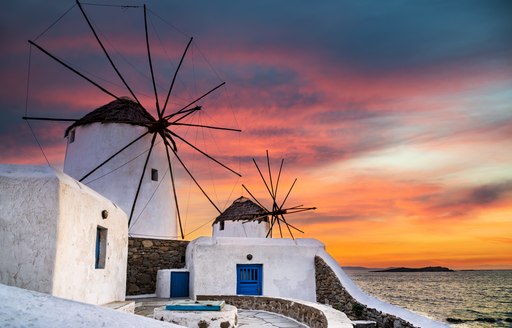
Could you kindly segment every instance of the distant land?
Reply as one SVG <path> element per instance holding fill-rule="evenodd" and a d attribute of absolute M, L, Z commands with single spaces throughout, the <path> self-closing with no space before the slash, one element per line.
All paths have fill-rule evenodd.
<path fill-rule="evenodd" d="M 402 267 L 376 268 L 371 268 L 359 266 L 342 266 L 342 270 L 353 271 L 358 271 L 381 272 L 452 272 L 455 271 L 445 267 L 438 266 L 434 267 L 412 268 Z"/>
<path fill-rule="evenodd" d="M 434 266 L 436 267 L 411 268 L 402 267 L 396 268 L 392 268 L 381 270 L 375 270 L 372 272 L 451 272 L 455 271 L 446 267 Z"/>
<path fill-rule="evenodd" d="M 466 269 L 454 270 L 444 267 L 434 267 L 414 268 L 398 267 L 378 268 L 374 268 L 359 266 L 341 266 L 342 269 L 348 271 L 357 271 L 380 272 L 441 272 L 464 271 L 512 271 L 512 268 L 508 269 Z M 438 271 L 434 270 L 429 270 L 429 268 L 441 268 L 443 269 Z M 404 270 L 412 270 L 414 271 L 396 271 L 399 270 Z M 426 271 L 420 271 L 424 269 Z"/>
<path fill-rule="evenodd" d="M 359 266 L 342 266 L 342 269 L 345 270 L 362 271 L 371 271 L 380 270 L 384 270 L 387 268 L 371 268 Z"/>

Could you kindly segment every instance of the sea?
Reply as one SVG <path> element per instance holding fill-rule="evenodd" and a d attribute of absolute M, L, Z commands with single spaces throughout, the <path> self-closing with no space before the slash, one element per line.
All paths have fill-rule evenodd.
<path fill-rule="evenodd" d="M 374 272 L 366 270 L 359 270 L 343 269 L 360 288 L 368 294 L 382 300 L 411 310 L 415 312 L 445 323 L 454 328 L 471 328 L 512 327 L 512 270 L 479 271 L 429 272 L 410 272 L 406 273 L 392 272 Z"/>

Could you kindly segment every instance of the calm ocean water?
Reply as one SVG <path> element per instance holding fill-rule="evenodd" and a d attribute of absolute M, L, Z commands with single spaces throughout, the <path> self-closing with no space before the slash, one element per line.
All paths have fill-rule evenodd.
<path fill-rule="evenodd" d="M 446 323 L 455 328 L 469 328 L 512 327 L 512 271 L 474 271 L 403 273 L 382 273 L 353 270 L 344 270 L 359 287 L 369 294 L 387 302 L 404 307 L 416 312 Z"/>

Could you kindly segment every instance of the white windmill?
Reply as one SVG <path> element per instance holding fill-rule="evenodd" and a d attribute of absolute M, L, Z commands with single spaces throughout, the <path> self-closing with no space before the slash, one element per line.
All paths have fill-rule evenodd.
<path fill-rule="evenodd" d="M 221 166 L 239 176 L 239 174 L 194 145 L 179 134 L 176 128 L 182 126 L 195 129 L 210 129 L 239 132 L 242 130 L 202 124 L 193 124 L 186 120 L 193 114 L 202 110 L 198 102 L 223 86 L 225 82 L 200 92 L 198 96 L 191 96 L 184 106 L 165 112 L 171 107 L 169 102 L 180 69 L 194 38 L 190 38 L 172 77 L 168 76 L 169 88 L 164 101 L 160 102 L 153 67 L 148 31 L 147 10 L 144 4 L 145 37 L 149 67 L 154 95 L 153 101 L 156 105 L 156 117 L 149 113 L 128 84 L 109 54 L 84 9 L 82 4 L 77 0 L 76 4 L 113 69 L 131 97 L 123 97 L 107 90 L 86 73 L 81 71 L 48 51 L 34 41 L 28 41 L 31 45 L 113 98 L 112 102 L 98 108 L 79 119 L 38 117 L 22 117 L 28 120 L 73 121 L 64 134 L 68 139 L 64 168 L 64 172 L 94 189 L 115 202 L 128 214 L 129 236 L 159 239 L 174 239 L 184 235 L 175 184 L 173 165 L 177 161 L 217 211 L 221 211 L 197 181 L 178 154 L 177 142 L 187 146 Z M 134 8 L 139 6 L 120 6 Z"/>

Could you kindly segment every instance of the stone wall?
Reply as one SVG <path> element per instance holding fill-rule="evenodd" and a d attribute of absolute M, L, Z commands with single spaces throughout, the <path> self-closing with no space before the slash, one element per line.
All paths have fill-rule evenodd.
<path fill-rule="evenodd" d="M 368 320 L 375 321 L 378 328 L 413 328 L 416 327 L 404 320 L 395 316 L 387 314 L 372 308 L 369 308 L 365 305 L 357 301 L 347 292 L 331 269 L 318 255 L 315 259 L 315 264 L 317 296 L 317 302 L 330 304 L 334 308 L 343 312 L 352 320 Z"/>
<path fill-rule="evenodd" d="M 238 296 L 203 295 L 198 295 L 197 300 L 223 300 L 228 304 L 232 305 L 240 309 L 255 310 L 261 310 L 276 313 L 291 318 L 312 328 L 323 328 L 328 326 L 327 320 L 322 311 L 307 305 L 284 299 L 264 297 Z"/>
<path fill-rule="evenodd" d="M 161 269 L 176 269 L 185 267 L 185 255 L 187 246 L 190 241 L 178 240 L 161 240 L 138 238 L 129 238 L 128 247 L 127 290 L 127 295 L 134 295 L 151 294 L 155 293 L 157 271 Z"/>

